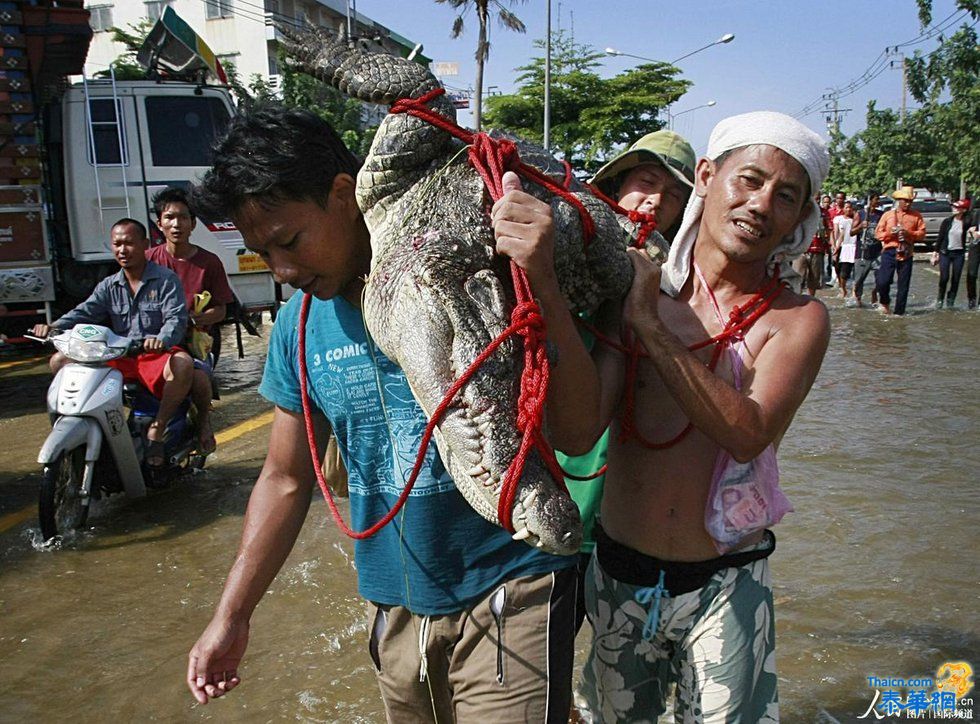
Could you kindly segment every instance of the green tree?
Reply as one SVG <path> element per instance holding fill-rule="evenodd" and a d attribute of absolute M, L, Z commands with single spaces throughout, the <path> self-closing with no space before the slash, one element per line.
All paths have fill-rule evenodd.
<path fill-rule="evenodd" d="M 900 113 L 893 109 L 877 109 L 873 100 L 868 105 L 865 129 L 848 138 L 832 132 L 830 141 L 831 165 L 825 188 L 860 195 L 870 190 L 890 191 L 899 179 L 911 184 L 946 191 L 952 190 L 958 182 L 958 172 L 941 149 L 941 130 L 930 108 L 911 110 L 903 123 Z"/>
<path fill-rule="evenodd" d="M 966 22 L 949 37 L 941 39 L 939 47 L 927 55 L 917 52 L 905 61 L 910 92 L 923 107 L 909 112 L 903 122 L 896 110 L 876 108 L 874 102 L 869 103 L 865 129 L 849 138 L 831 136 L 831 167 L 827 187 L 857 193 L 870 189 L 890 190 L 899 179 L 906 183 L 954 193 L 968 185 L 975 188 L 980 184 L 980 136 L 976 122 L 980 115 L 980 48 L 976 32 L 972 26 L 980 17 L 980 0 L 957 0 L 957 8 L 967 12 L 973 22 Z M 920 22 L 924 28 L 932 23 L 932 0 L 917 0 Z"/>
<path fill-rule="evenodd" d="M 587 45 L 578 44 L 563 30 L 552 35 L 551 110 L 551 144 L 576 170 L 583 171 L 596 165 L 618 148 L 647 133 L 661 129 L 664 124 L 656 117 L 661 109 L 681 97 L 690 85 L 689 81 L 676 77 L 680 71 L 667 63 L 647 63 L 605 80 L 595 71 L 603 55 Z M 521 73 L 517 79 L 519 86 L 515 94 L 488 98 L 486 124 L 539 143 L 543 138 L 544 57 L 534 57 L 530 63 L 517 69 Z M 544 40 L 536 40 L 534 46 L 544 49 Z"/>
<path fill-rule="evenodd" d="M 139 50 L 156 21 L 145 18 L 136 23 L 127 24 L 127 29 L 116 27 L 110 28 L 110 36 L 113 42 L 124 44 L 125 50 L 111 63 L 116 80 L 141 80 L 146 78 L 146 72 L 142 65 L 137 62 L 136 57 Z M 96 77 L 110 77 L 109 69 L 96 72 Z"/>
<path fill-rule="evenodd" d="M 958 0 L 957 7 L 968 12 L 974 23 L 965 22 L 933 52 L 924 57 L 919 51 L 906 63 L 910 92 L 929 112 L 933 126 L 932 132 L 937 157 L 943 157 L 961 186 L 977 187 L 980 183 L 980 136 L 976 121 L 980 116 L 980 47 L 976 31 L 972 26 L 980 17 L 980 0 Z M 931 0 L 918 0 L 920 21 L 925 27 L 931 23 Z"/>
<path fill-rule="evenodd" d="M 454 39 L 460 37 L 464 30 L 465 17 L 471 8 L 475 10 L 479 25 L 477 49 L 475 53 L 476 64 L 474 110 L 474 127 L 479 132 L 482 127 L 482 107 L 484 66 L 489 54 L 490 46 L 487 31 L 491 7 L 496 11 L 498 21 L 502 27 L 521 33 L 527 32 L 524 23 L 498 0 L 435 0 L 441 4 L 447 4 L 459 12 L 454 21 L 451 35 Z"/>

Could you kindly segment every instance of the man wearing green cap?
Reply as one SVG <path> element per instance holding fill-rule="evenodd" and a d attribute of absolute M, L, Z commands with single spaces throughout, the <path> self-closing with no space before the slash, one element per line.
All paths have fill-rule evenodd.
<path fill-rule="evenodd" d="M 644 136 L 603 166 L 589 182 L 628 211 L 634 210 L 655 215 L 658 231 L 670 242 L 679 227 L 683 211 L 693 187 L 696 158 L 693 148 L 683 137 L 669 130 L 660 130 Z M 580 508 L 584 529 L 583 545 L 580 556 L 577 612 L 577 631 L 584 619 L 584 574 L 593 548 L 592 527 L 602 494 L 604 475 L 590 480 L 566 478 L 567 489 Z M 606 463 L 607 431 L 588 454 L 570 457 L 557 452 L 559 462 L 565 471 L 577 478 L 585 478 L 597 472 Z"/>

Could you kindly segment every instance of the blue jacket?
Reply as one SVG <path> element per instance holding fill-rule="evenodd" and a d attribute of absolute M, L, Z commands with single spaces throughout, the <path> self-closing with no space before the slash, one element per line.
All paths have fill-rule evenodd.
<path fill-rule="evenodd" d="M 180 280 L 173 271 L 148 261 L 135 295 L 131 291 L 123 269 L 101 280 L 87 299 L 50 325 L 55 329 L 64 330 L 83 323 L 108 325 L 117 335 L 141 339 L 152 337 L 159 339 L 167 348 L 180 344 L 184 338 L 188 323 L 188 313 Z"/>

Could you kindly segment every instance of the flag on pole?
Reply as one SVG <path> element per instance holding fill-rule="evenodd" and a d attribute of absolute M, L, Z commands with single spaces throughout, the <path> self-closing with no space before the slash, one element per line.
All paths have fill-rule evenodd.
<path fill-rule="evenodd" d="M 177 74 L 187 74 L 202 70 L 207 70 L 222 83 L 227 83 L 227 78 L 220 62 L 206 43 L 172 8 L 168 6 L 158 21 L 154 25 L 137 54 L 137 61 L 149 70 L 158 65 Z"/>

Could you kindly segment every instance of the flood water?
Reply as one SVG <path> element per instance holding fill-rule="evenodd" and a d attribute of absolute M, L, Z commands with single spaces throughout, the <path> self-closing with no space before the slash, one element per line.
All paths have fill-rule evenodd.
<path fill-rule="evenodd" d="M 923 264 L 916 264 L 908 317 L 884 319 L 874 311 L 845 308 L 830 289 L 822 294 L 833 315 L 833 339 L 821 373 L 780 449 L 783 486 L 797 509 L 777 527 L 778 547 L 771 561 L 775 587 L 781 710 L 785 722 L 854 721 L 873 700 L 866 677 L 931 677 L 945 661 L 966 660 L 979 667 L 977 533 L 980 520 L 980 453 L 974 440 L 980 430 L 980 401 L 975 388 L 980 352 L 980 313 L 931 310 L 937 278 Z M 350 543 L 334 528 L 323 501 L 317 501 L 291 557 L 254 616 L 242 684 L 232 695 L 203 707 L 194 704 L 183 683 L 187 651 L 209 619 L 237 545 L 245 503 L 264 454 L 268 426 L 223 445 L 207 469 L 178 488 L 135 503 L 113 503 L 93 517 L 92 527 L 58 550 L 35 550 L 36 530 L 24 526 L 0 536 L 0 721 L 104 721 L 110 714 L 119 720 L 383 722 L 383 714 L 367 652 L 363 603 L 357 598 Z M 253 415 L 266 409 L 253 392 L 258 372 L 238 375 L 241 414 Z M 23 425 L 43 411 L 39 401 L 35 409 L 16 411 Z M 4 447 L 40 444 L 7 437 Z"/>

